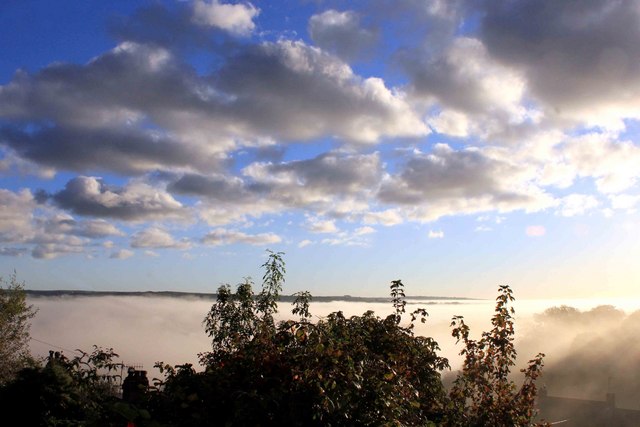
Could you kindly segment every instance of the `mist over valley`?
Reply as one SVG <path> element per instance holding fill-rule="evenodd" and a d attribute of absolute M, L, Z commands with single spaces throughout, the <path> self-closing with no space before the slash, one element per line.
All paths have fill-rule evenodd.
<path fill-rule="evenodd" d="M 31 349 L 34 355 L 45 357 L 51 349 L 72 356 L 76 349 L 90 351 L 93 345 L 114 349 L 124 364 L 141 366 L 150 372 L 150 377 L 160 376 L 153 366 L 157 360 L 174 365 L 192 363 L 198 370 L 198 354 L 210 350 L 211 342 L 204 332 L 202 321 L 215 299 L 215 294 L 164 293 L 160 292 L 140 293 L 78 292 L 60 291 L 30 292 L 27 300 L 39 310 L 37 316 L 33 319 Z M 539 384 L 551 395 L 603 401 L 606 393 L 615 393 L 617 407 L 640 409 L 640 375 L 635 368 L 640 355 L 640 299 L 600 299 L 548 300 L 516 299 L 516 348 L 518 355 L 514 378 L 522 367 L 539 352 L 545 353 L 545 364 Z M 490 327 L 495 301 L 488 299 L 423 297 L 407 297 L 407 312 L 422 306 L 429 314 L 426 324 L 416 324 L 416 334 L 434 337 L 441 349 L 440 354 L 449 359 L 452 369 L 443 373 L 444 382 L 456 374 L 463 359 L 458 354 L 462 346 L 452 337 L 450 323 L 453 315 L 462 315 L 471 328 L 471 337 L 476 338 Z M 393 312 L 388 298 L 371 297 L 319 296 L 312 300 L 310 310 L 315 320 L 341 310 L 346 316 L 359 315 L 370 309 L 383 318 Z M 283 295 L 276 320 L 291 319 L 291 297 Z"/>

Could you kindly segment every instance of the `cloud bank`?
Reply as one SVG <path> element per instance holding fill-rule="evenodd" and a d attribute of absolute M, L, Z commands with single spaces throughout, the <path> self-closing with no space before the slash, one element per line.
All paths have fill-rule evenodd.
<path fill-rule="evenodd" d="M 2 212 L 0 218 L 0 255 L 45 258 L 82 253 L 119 259 L 133 249 L 156 248 L 184 250 L 199 245 L 267 245 L 285 241 L 353 244 L 355 236 L 374 235 L 375 227 L 430 222 L 451 216 L 521 213 L 543 213 L 568 217 L 632 213 L 638 196 L 640 149 L 634 132 L 640 119 L 640 9 L 635 1 L 598 2 L 512 1 L 480 2 L 427 2 L 371 0 L 342 11 L 319 4 L 301 14 L 294 32 L 270 29 L 269 12 L 249 3 L 196 0 L 169 6 L 157 3 L 108 22 L 114 45 L 83 63 L 58 61 L 31 71 L 20 69 L 0 87 L 0 171 L 6 176 L 29 176 L 28 188 L 0 188 Z M 286 238 L 289 230 L 258 227 L 285 215 L 295 215 L 293 229 L 309 235 Z M 118 247 L 98 249 L 106 236 Z M 332 235 L 314 240 L 316 232 Z"/>

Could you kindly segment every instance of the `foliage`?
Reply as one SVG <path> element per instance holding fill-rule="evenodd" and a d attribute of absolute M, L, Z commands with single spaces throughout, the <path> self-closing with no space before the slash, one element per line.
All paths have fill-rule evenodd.
<path fill-rule="evenodd" d="M 483 332 L 481 339 L 476 341 L 470 338 L 470 329 L 461 316 L 455 316 L 451 324 L 453 328 L 452 335 L 465 344 L 460 354 L 464 356 L 463 370 L 456 380 L 450 392 L 451 409 L 448 421 L 451 425 L 508 427 L 530 425 L 535 415 L 535 400 L 537 393 L 535 381 L 541 374 L 544 354 L 538 354 L 534 359 L 530 360 L 527 368 L 521 370 L 524 375 L 524 381 L 520 388 L 509 378 L 511 368 L 515 365 L 516 353 L 514 345 L 514 309 L 508 305 L 515 300 L 509 286 L 500 286 L 491 331 Z"/>
<path fill-rule="evenodd" d="M 276 253 L 268 250 L 269 255 L 268 259 L 262 266 L 265 270 L 263 277 L 263 286 L 257 300 L 256 310 L 268 326 L 273 326 L 273 316 L 277 311 L 277 304 L 282 287 L 285 280 L 285 264 L 282 257 L 283 253 L 279 252 Z"/>
<path fill-rule="evenodd" d="M 71 359 L 66 358 L 61 352 L 51 352 L 45 366 L 27 368 L 20 371 L 15 381 L 0 389 L 0 400 L 7 406 L 3 414 L 8 419 L 19 419 L 23 425 L 36 426 L 103 426 L 122 425 L 124 418 L 119 413 L 118 408 L 122 406 L 118 398 L 119 386 L 123 365 L 115 361 L 118 356 L 113 350 L 95 347 L 91 353 L 82 352 Z"/>
<path fill-rule="evenodd" d="M 312 301 L 312 295 L 307 291 L 302 291 L 294 294 L 296 298 L 293 302 L 293 306 L 292 313 L 295 316 L 299 316 L 301 322 L 307 322 L 311 319 L 311 314 L 309 310 L 311 299 Z"/>
<path fill-rule="evenodd" d="M 257 336 L 273 336 L 276 330 L 273 316 L 277 311 L 277 304 L 284 280 L 285 266 L 281 253 L 269 251 L 269 258 L 262 266 L 265 270 L 262 289 L 257 298 L 252 291 L 253 281 L 246 277 L 244 282 L 238 285 L 234 295 L 229 285 L 223 285 L 218 290 L 216 303 L 212 307 L 204 319 L 205 331 L 212 340 L 212 352 L 199 355 L 204 365 L 231 352 L 239 350 Z"/>
<path fill-rule="evenodd" d="M 448 367 L 447 360 L 437 355 L 438 345 L 432 339 L 413 335 L 413 322 L 419 318 L 424 322 L 425 310 L 416 310 L 408 327 L 400 326 L 405 303 L 403 285 L 399 280 L 392 283 L 392 294 L 397 304 L 397 312 L 385 318 L 376 317 L 370 310 L 361 316 L 345 317 L 342 312 L 336 312 L 314 323 L 310 322 L 309 302 L 311 297 L 307 291 L 297 294 L 292 312 L 300 319 L 272 323 L 285 265 L 278 254 L 271 253 L 261 293 L 254 299 L 249 279 L 239 285 L 235 294 L 231 294 L 227 285 L 219 288 L 218 299 L 205 319 L 205 328 L 212 339 L 212 351 L 201 356 L 205 372 L 196 372 L 189 364 L 174 368 L 160 365 L 168 374 L 161 384 L 163 392 L 156 396 L 155 414 L 170 425 L 207 425 L 217 423 L 221 425 L 333 425 L 425 425 L 442 420 L 446 395 L 438 372 Z"/>
<path fill-rule="evenodd" d="M 29 350 L 30 328 L 30 320 L 35 316 L 36 312 L 32 305 L 27 304 L 24 283 L 18 281 L 15 272 L 7 280 L 0 277 L 0 385 L 4 384 L 13 379 L 19 370 L 33 363 Z"/>
<path fill-rule="evenodd" d="M 171 366 L 160 362 L 156 364 L 163 378 L 154 380 L 154 386 L 126 402 L 118 398 L 117 382 L 122 379 L 122 365 L 115 362 L 116 353 L 98 348 L 70 360 L 52 353 L 46 366 L 21 370 L 16 380 L 0 389 L 0 400 L 9 404 L 11 413 L 28 425 L 40 426 L 59 425 L 113 426 L 130 420 L 139 426 L 401 426 L 530 426 L 535 415 L 536 380 L 541 372 L 543 355 L 539 354 L 524 371 L 524 383 L 518 388 L 508 375 L 515 362 L 513 297 L 510 287 L 500 287 L 492 329 L 476 341 L 470 338 L 470 330 L 461 317 L 453 318 L 453 336 L 465 344 L 460 354 L 465 356 L 463 370 L 448 393 L 439 374 L 449 368 L 448 361 L 438 355 L 439 348 L 434 339 L 413 334 L 415 323 L 426 321 L 428 313 L 421 307 L 408 314 L 404 286 L 399 279 L 390 283 L 392 313 L 382 319 L 369 310 L 359 316 L 346 317 L 340 310 L 314 321 L 310 309 L 311 295 L 307 292 L 297 292 L 292 311 L 295 320 L 274 321 L 285 275 L 285 264 L 281 253 L 269 252 L 261 291 L 254 295 L 252 279 L 246 278 L 233 292 L 229 285 L 220 286 L 215 302 L 202 322 L 211 342 L 211 350 L 198 356 L 203 369 L 197 370 L 190 364 Z M 25 406 L 31 408 L 28 414 L 14 412 Z"/>

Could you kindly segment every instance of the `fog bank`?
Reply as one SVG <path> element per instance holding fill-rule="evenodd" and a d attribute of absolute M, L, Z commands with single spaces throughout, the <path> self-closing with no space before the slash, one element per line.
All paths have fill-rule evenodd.
<path fill-rule="evenodd" d="M 640 301 L 635 300 L 519 300 L 515 302 L 516 316 L 516 346 L 518 353 L 518 369 L 539 352 L 546 353 L 544 373 L 539 383 L 546 386 L 551 395 L 601 399 L 608 390 L 615 393 L 620 407 L 638 408 L 640 401 L 640 373 L 637 369 L 640 354 Z M 197 353 L 210 350 L 210 342 L 201 324 L 213 301 L 192 297 L 130 296 L 30 297 L 28 301 L 40 310 L 32 322 L 32 353 L 45 357 L 49 350 L 61 350 L 70 358 L 76 349 L 90 351 L 93 345 L 114 349 L 124 363 L 130 365 L 141 365 L 155 377 L 159 374 L 151 368 L 157 360 L 172 364 L 192 363 L 197 366 Z M 479 338 L 482 331 L 489 329 L 494 307 L 493 300 L 408 301 L 407 311 L 424 306 L 430 314 L 427 323 L 416 325 L 416 334 L 431 336 L 440 344 L 442 355 L 450 359 L 453 375 L 460 366 L 461 359 L 458 355 L 461 348 L 451 336 L 450 320 L 453 315 L 462 315 L 470 326 L 472 337 Z M 311 303 L 311 311 L 316 320 L 340 309 L 346 316 L 359 315 L 369 309 L 382 317 L 391 313 L 391 305 L 378 302 L 327 301 Z M 281 302 L 279 320 L 290 317 L 291 304 Z"/>

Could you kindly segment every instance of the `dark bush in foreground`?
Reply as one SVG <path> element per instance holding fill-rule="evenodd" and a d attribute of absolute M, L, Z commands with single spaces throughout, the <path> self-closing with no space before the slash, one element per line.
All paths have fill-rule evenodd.
<path fill-rule="evenodd" d="M 391 283 L 392 314 L 382 319 L 369 310 L 360 316 L 345 317 L 340 311 L 314 322 L 310 322 L 309 303 L 312 297 L 305 291 L 297 295 L 292 312 L 298 319 L 275 323 L 274 317 L 285 274 L 285 266 L 280 253 L 271 253 L 265 267 L 262 290 L 255 296 L 249 278 L 233 292 L 227 284 L 219 288 L 217 298 L 204 320 L 205 330 L 212 340 L 212 350 L 199 355 L 203 369 L 198 371 L 191 365 L 173 366 L 157 364 L 164 377 L 137 402 L 119 402 L 93 366 L 85 370 L 78 364 L 57 364 L 67 375 L 52 376 L 51 367 L 24 371 L 16 382 L 0 390 L 0 394 L 17 399 L 35 394 L 61 404 L 47 410 L 55 411 L 55 421 L 39 409 L 40 421 L 31 425 L 123 425 L 132 421 L 138 426 L 514 426 L 530 426 L 535 415 L 536 378 L 540 375 L 543 355 L 538 355 L 524 371 L 524 383 L 519 387 L 508 378 L 515 361 L 513 309 L 508 306 L 514 299 L 508 286 L 500 287 L 492 329 L 476 341 L 470 338 L 469 329 L 461 317 L 453 317 L 453 336 L 466 345 L 460 353 L 465 356 L 463 368 L 449 393 L 443 386 L 440 372 L 449 368 L 448 361 L 437 354 L 439 347 L 433 339 L 414 335 L 414 322 L 426 320 L 427 312 L 422 308 L 407 314 L 403 286 L 400 280 Z M 92 355 L 104 367 L 111 367 L 113 353 L 99 352 Z M 33 384 L 26 390 L 23 384 Z"/>
<path fill-rule="evenodd" d="M 352 426 L 362 425 L 425 426 L 431 425 L 506 426 L 530 426 L 535 413 L 536 380 L 542 365 L 542 355 L 531 361 L 529 368 L 524 370 L 524 383 L 519 389 L 508 377 L 516 355 L 513 343 L 512 293 L 508 287 L 501 287 L 491 331 L 484 333 L 479 341 L 470 340 L 468 328 L 461 317 L 453 318 L 453 336 L 465 343 L 463 370 L 448 395 L 443 386 L 439 372 L 449 368 L 448 361 L 437 355 L 438 345 L 433 339 L 414 335 L 413 330 L 416 321 L 424 322 L 428 312 L 421 308 L 410 313 L 407 327 L 402 322 L 406 307 L 402 282 L 396 280 L 390 285 L 394 312 L 383 319 L 370 312 L 347 318 L 338 311 L 314 323 L 310 322 L 309 293 L 299 293 L 292 311 L 299 319 L 274 324 L 273 316 L 284 277 L 284 264 L 280 254 L 271 253 L 269 261 L 262 266 L 266 269 L 262 291 L 254 296 L 250 280 L 240 284 L 234 294 L 227 285 L 218 289 L 218 298 L 203 322 L 212 341 L 212 351 L 199 355 L 205 372 L 197 372 L 190 366 L 169 369 L 163 385 L 165 391 L 157 396 L 155 415 L 173 425 Z"/>
<path fill-rule="evenodd" d="M 83 353 L 69 360 L 59 353 L 52 353 L 44 366 L 26 368 L 20 371 L 16 379 L 4 387 L 0 389 L 0 401 L 3 407 L 3 418 L 16 420 L 23 426 L 117 426 L 126 425 L 126 417 L 120 414 L 120 409 L 126 407 L 118 397 L 118 380 L 122 365 L 113 360 L 119 356 L 110 349 L 103 349 L 96 347 L 92 353 Z"/>
<path fill-rule="evenodd" d="M 23 281 L 19 282 L 14 272 L 6 281 L 0 276 L 0 386 L 14 380 L 17 373 L 22 367 L 33 365 L 34 361 L 29 353 L 30 321 L 38 312 L 32 306 L 27 304 Z"/>

